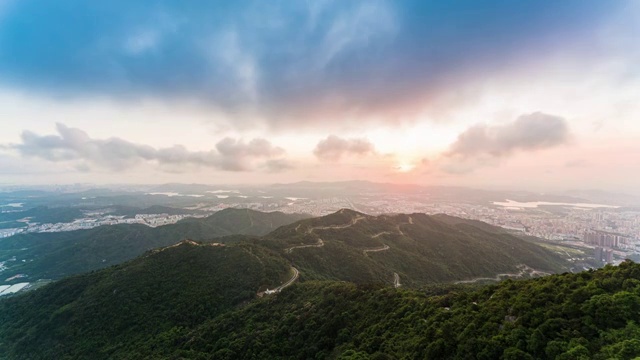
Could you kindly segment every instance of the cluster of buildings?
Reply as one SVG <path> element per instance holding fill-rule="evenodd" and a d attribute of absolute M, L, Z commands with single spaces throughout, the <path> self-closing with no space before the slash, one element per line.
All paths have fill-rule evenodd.
<path fill-rule="evenodd" d="M 356 209 L 352 202 L 348 198 L 332 197 L 313 199 L 297 198 L 286 198 L 286 201 L 280 201 L 278 204 L 278 208 L 273 210 L 278 210 L 287 213 L 305 213 L 314 216 L 323 216 L 337 211 L 343 208 Z"/>
<path fill-rule="evenodd" d="M 91 217 L 79 219 L 68 223 L 48 223 L 44 224 L 30 223 L 26 228 L 10 229 L 5 229 L 0 231 L 0 238 L 16 235 L 22 233 L 60 232 L 95 228 L 96 227 L 106 225 L 129 224 L 142 224 L 147 226 L 154 227 L 173 224 L 187 217 L 203 217 L 207 216 L 206 214 L 198 215 L 180 215 L 158 214 L 139 214 L 132 218 L 127 218 L 124 216 L 104 215 L 96 217 Z"/>
<path fill-rule="evenodd" d="M 610 233 L 602 231 L 589 231 L 584 234 L 584 242 L 587 244 L 603 247 L 623 249 L 627 248 L 631 245 L 629 237 L 613 233 Z"/>

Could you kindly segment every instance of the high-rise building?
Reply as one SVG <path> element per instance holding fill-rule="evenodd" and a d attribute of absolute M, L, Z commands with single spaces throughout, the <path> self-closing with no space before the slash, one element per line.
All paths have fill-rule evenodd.
<path fill-rule="evenodd" d="M 626 245 L 628 241 L 626 237 L 621 235 L 600 231 L 595 230 L 584 233 L 584 243 L 604 247 L 616 248 L 620 248 L 622 245 Z"/>
<path fill-rule="evenodd" d="M 606 264 L 613 263 L 613 250 L 597 246 L 597 247 L 594 248 L 594 257 L 597 262 Z"/>
<path fill-rule="evenodd" d="M 603 248 L 599 247 L 596 247 L 594 250 L 594 257 L 597 262 L 603 262 Z"/>

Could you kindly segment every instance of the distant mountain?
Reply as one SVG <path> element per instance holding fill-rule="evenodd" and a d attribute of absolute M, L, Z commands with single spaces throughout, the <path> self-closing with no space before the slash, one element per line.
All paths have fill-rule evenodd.
<path fill-rule="evenodd" d="M 98 227 L 94 229 L 52 233 L 35 233 L 23 234 L 0 240 L 0 253 L 5 258 L 16 257 L 16 261 L 7 263 L 8 269 L 1 274 L 7 278 L 17 274 L 27 274 L 30 279 L 56 279 L 121 263 L 152 249 L 173 244 L 183 239 L 204 240 L 236 234 L 253 235 L 263 235 L 279 227 L 307 217 L 299 214 L 286 214 L 279 212 L 266 213 L 245 209 L 225 209 L 205 218 L 187 218 L 175 224 L 153 228 L 138 224 L 124 224 Z"/>
<path fill-rule="evenodd" d="M 319 196 L 348 196 L 370 194 L 399 194 L 420 196 L 423 200 L 426 196 L 431 202 L 456 202 L 482 204 L 490 204 L 497 201 L 504 201 L 508 199 L 521 202 L 536 201 L 559 202 L 590 203 L 589 199 L 565 194 L 548 194 L 525 191 L 505 191 L 477 189 L 457 186 L 426 186 L 411 184 L 378 183 L 367 181 L 314 182 L 304 181 L 288 184 L 273 184 L 269 192 L 288 194 L 292 196 L 302 196 L 306 197 Z"/>
<path fill-rule="evenodd" d="M 149 187 L 149 192 L 174 192 L 184 194 L 201 194 L 207 191 L 214 190 L 223 189 L 227 189 L 229 186 L 219 186 L 200 184 L 191 184 L 171 183 L 166 184 L 156 185 Z"/>
<path fill-rule="evenodd" d="M 533 243 L 511 235 L 501 229 L 485 223 L 441 215 L 410 214 L 371 216 L 345 209 L 339 212 L 322 217 L 304 220 L 278 229 L 255 242 L 260 242 L 271 249 L 278 250 L 299 270 L 303 280 L 341 280 L 359 283 L 379 282 L 393 284 L 398 278 L 401 284 L 413 286 L 442 282 L 483 280 L 500 274 L 527 275 L 568 271 L 568 263 L 556 254 Z"/>

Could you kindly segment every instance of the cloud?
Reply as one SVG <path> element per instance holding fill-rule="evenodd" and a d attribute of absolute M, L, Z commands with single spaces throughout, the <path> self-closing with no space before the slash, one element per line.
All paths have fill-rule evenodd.
<path fill-rule="evenodd" d="M 549 148 L 569 142 L 569 127 L 567 121 L 561 117 L 537 112 L 519 117 L 513 122 L 508 124 L 491 126 L 483 124 L 474 125 L 459 135 L 457 140 L 451 146 L 447 154 L 452 157 L 473 158 L 482 156 L 501 157 L 506 157 L 517 151 L 531 151 Z"/>
<path fill-rule="evenodd" d="M 398 122 L 423 114 L 426 107 L 455 107 L 460 100 L 455 95 L 465 91 L 459 84 L 482 80 L 509 64 L 520 64 L 519 59 L 529 60 L 531 54 L 567 49 L 589 41 L 580 29 L 597 29 L 603 17 L 623 6 L 574 0 L 545 2 L 544 7 L 532 1 L 490 2 L 481 5 L 473 1 L 447 3 L 422 1 L 361 0 L 347 1 L 262 1 L 204 2 L 185 6 L 177 2 L 161 2 L 150 7 L 129 1 L 14 0 L 3 12 L 0 0 L 0 12 L 4 13 L 0 26 L 0 79 L 4 86 L 39 92 L 52 97 L 109 97 L 124 101 L 153 98 L 168 102 L 181 101 L 202 105 L 203 111 L 222 113 L 230 124 L 237 126 L 263 125 L 267 128 L 318 127 L 356 122 Z M 580 34 L 580 42 L 570 41 L 575 34 Z"/>
<path fill-rule="evenodd" d="M 351 155 L 362 156 L 373 154 L 375 154 L 375 147 L 369 140 L 356 138 L 346 139 L 334 135 L 330 135 L 325 139 L 320 141 L 316 146 L 313 152 L 316 157 L 321 160 L 333 162 L 339 161 L 342 157 Z"/>
<path fill-rule="evenodd" d="M 365 48 L 369 46 L 371 42 L 379 38 L 381 34 L 387 34 L 396 32 L 396 26 L 394 16 L 392 9 L 381 2 L 372 1 L 356 7 L 351 11 L 339 13 L 332 20 L 325 34 L 321 45 L 322 49 L 318 64 L 321 69 L 328 66 L 333 60 L 337 58 L 344 52 L 353 51 L 359 48 Z"/>
<path fill-rule="evenodd" d="M 174 172 L 178 169 L 189 166 L 202 166 L 228 171 L 249 171 L 265 166 L 269 172 L 273 169 L 286 170 L 286 161 L 282 157 L 285 152 L 282 148 L 274 146 L 267 140 L 258 138 L 247 142 L 238 139 L 224 138 L 215 145 L 215 150 L 205 151 L 190 151 L 180 144 L 165 148 L 155 148 L 147 145 L 134 143 L 115 137 L 107 139 L 93 139 L 85 131 L 75 128 L 71 128 L 59 123 L 56 125 L 58 134 L 42 136 L 29 131 L 22 132 L 22 143 L 8 146 L 23 156 L 39 158 L 53 162 L 77 161 L 76 170 L 85 172 L 90 171 L 91 165 L 119 171 L 131 168 L 142 162 L 153 162 L 168 171 Z"/>
<path fill-rule="evenodd" d="M 492 126 L 484 124 L 479 124 L 472 126 L 460 134 L 457 139 L 437 162 L 442 171 L 452 174 L 464 174 L 469 173 L 480 167 L 497 166 L 501 159 L 511 156 L 517 152 L 535 151 L 552 148 L 569 143 L 571 137 L 568 123 L 564 118 L 539 112 L 519 116 L 515 121 L 505 124 Z"/>

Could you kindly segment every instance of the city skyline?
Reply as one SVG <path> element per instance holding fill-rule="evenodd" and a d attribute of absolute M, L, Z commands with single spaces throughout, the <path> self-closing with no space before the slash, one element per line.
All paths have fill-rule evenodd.
<path fill-rule="evenodd" d="M 379 182 L 551 191 L 593 189 L 640 194 L 635 178 L 640 175 L 640 74 L 636 65 L 640 59 L 640 3 L 587 1 L 460 2 L 450 3 L 413 1 L 295 2 L 180 5 L 163 2 L 150 4 L 114 1 L 107 4 L 70 1 L 4 1 L 0 1 L 0 106 L 3 131 L 0 135 L 0 184 L 95 183 L 162 183 L 255 184 L 364 179 Z"/>

